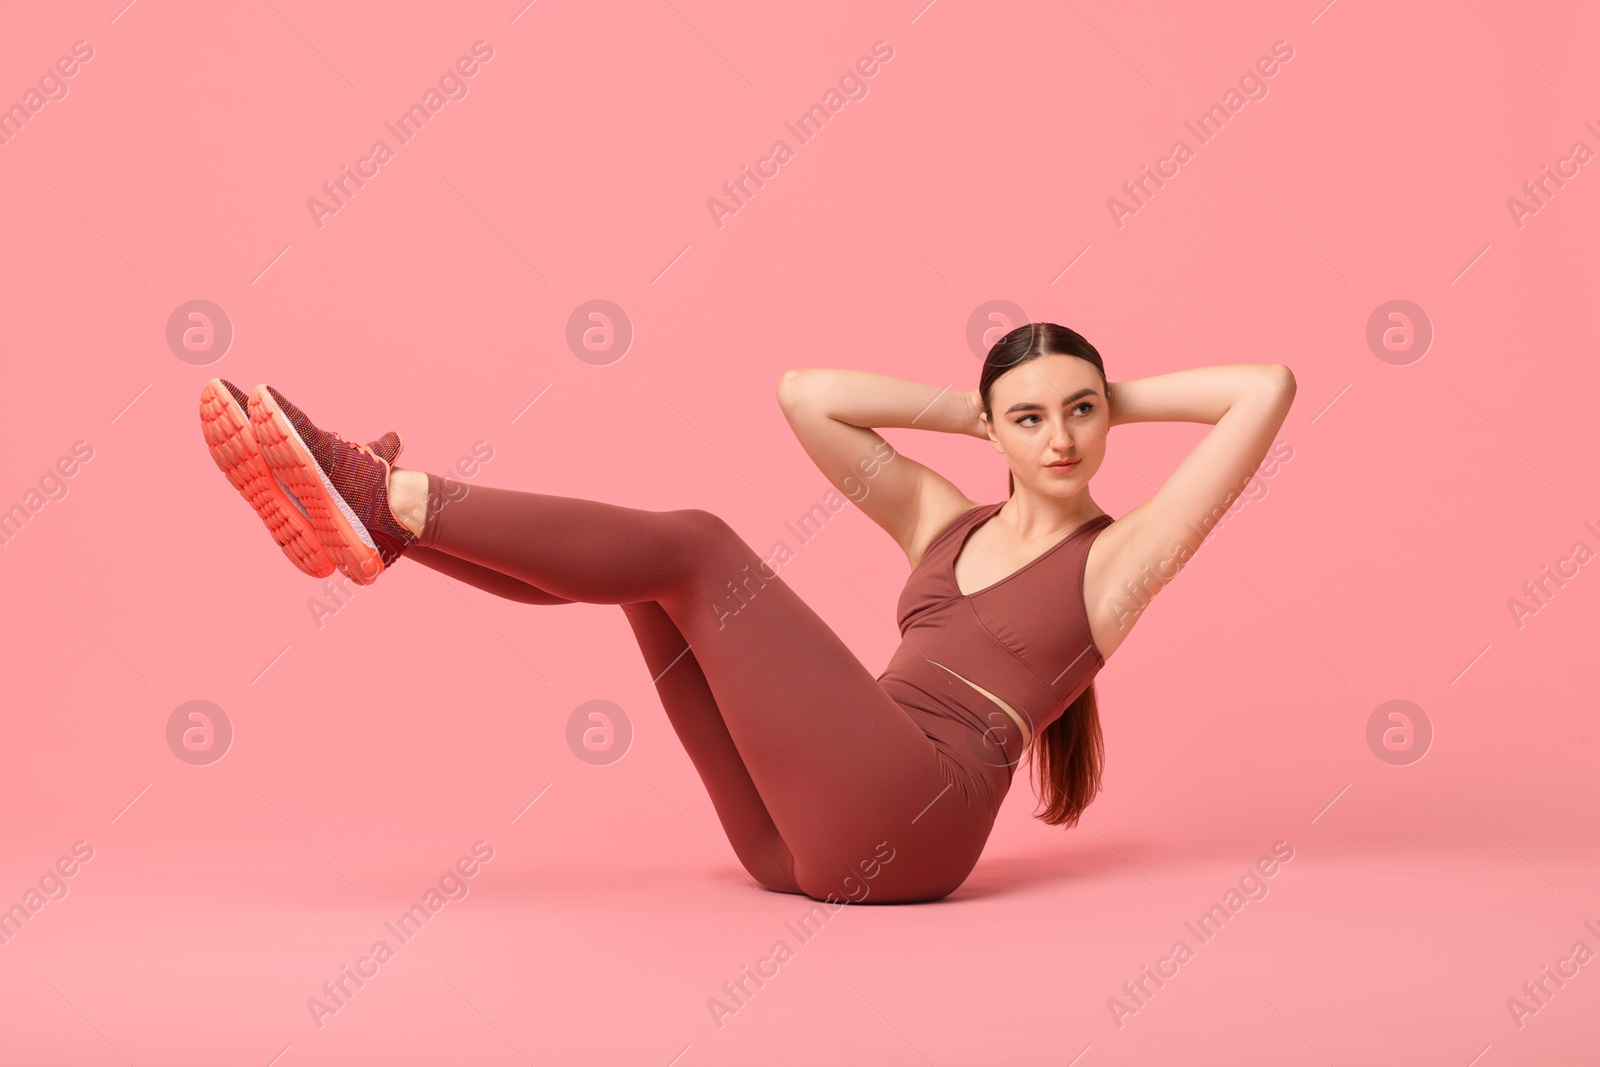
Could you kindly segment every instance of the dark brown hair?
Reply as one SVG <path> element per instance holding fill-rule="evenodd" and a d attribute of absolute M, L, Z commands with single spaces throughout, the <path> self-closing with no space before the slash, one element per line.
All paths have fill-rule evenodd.
<path fill-rule="evenodd" d="M 1063 714 L 1037 737 L 1032 747 L 1032 765 L 1039 797 L 1047 809 L 1035 815 L 1050 825 L 1073 826 L 1101 788 L 1103 745 L 1095 689 L 1092 681 Z M 1051 322 L 1027 323 L 1006 333 L 987 353 L 978 385 L 985 413 L 992 424 L 991 391 L 997 378 L 1020 364 L 1045 355 L 1068 355 L 1086 360 L 1095 367 L 1108 391 L 1103 360 L 1095 348 L 1077 332 Z M 1008 471 L 1008 496 L 1015 491 L 1014 479 Z"/>

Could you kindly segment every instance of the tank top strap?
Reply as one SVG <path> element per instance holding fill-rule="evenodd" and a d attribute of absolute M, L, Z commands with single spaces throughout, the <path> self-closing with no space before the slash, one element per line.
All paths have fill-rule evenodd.
<path fill-rule="evenodd" d="M 978 505 L 959 516 L 942 530 L 930 544 L 925 556 L 932 555 L 936 545 L 940 551 L 949 552 L 962 542 L 965 532 L 988 518 L 1002 507 L 1005 501 Z"/>

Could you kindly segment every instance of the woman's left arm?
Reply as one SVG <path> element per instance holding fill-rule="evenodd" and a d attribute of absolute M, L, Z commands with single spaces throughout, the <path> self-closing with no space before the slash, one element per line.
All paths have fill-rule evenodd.
<path fill-rule="evenodd" d="M 1178 421 L 1218 424 L 1236 403 L 1265 395 L 1281 400 L 1282 409 L 1272 430 L 1276 432 L 1294 395 L 1295 381 L 1291 371 L 1284 364 L 1233 364 L 1190 369 L 1131 381 L 1108 383 L 1111 426 L 1137 422 Z"/>
<path fill-rule="evenodd" d="M 1183 421 L 1215 424 L 1213 428 L 1192 450 L 1152 497 L 1129 511 L 1104 532 L 1104 566 L 1098 567 L 1096 585 L 1107 597 L 1092 608 L 1117 632 L 1110 646 L 1117 646 L 1150 598 L 1190 559 L 1216 521 L 1227 511 L 1257 471 L 1292 405 L 1297 385 L 1291 370 L 1283 364 L 1242 364 L 1197 368 L 1125 382 L 1109 382 L 1110 426 L 1143 421 Z"/>

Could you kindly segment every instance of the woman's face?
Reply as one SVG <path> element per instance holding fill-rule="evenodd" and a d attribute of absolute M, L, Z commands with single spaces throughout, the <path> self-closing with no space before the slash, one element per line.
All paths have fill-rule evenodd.
<path fill-rule="evenodd" d="M 1070 355 L 1045 355 L 1020 364 L 995 379 L 990 392 L 988 432 L 998 451 L 1005 455 L 1016 482 L 1044 496 L 1069 498 L 1084 488 L 1103 462 L 1109 425 L 1109 409 L 1100 372 L 1089 361 Z M 1052 466 L 1062 461 L 1077 461 L 1068 466 Z"/>

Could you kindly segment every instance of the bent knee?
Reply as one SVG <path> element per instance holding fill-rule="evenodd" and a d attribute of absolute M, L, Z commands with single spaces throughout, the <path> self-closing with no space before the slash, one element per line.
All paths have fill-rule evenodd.
<path fill-rule="evenodd" d="M 727 521 L 717 514 L 703 508 L 678 509 L 671 514 L 679 521 L 684 543 L 683 555 L 686 562 L 695 568 L 714 572 L 719 578 L 718 584 L 729 579 L 738 580 L 729 570 L 738 571 L 747 564 L 759 565 L 760 557 Z"/>
<path fill-rule="evenodd" d="M 722 538 L 731 536 L 737 539 L 738 535 L 727 521 L 715 512 L 699 508 L 677 509 L 674 513 L 685 525 L 691 531 L 702 538 Z"/>

